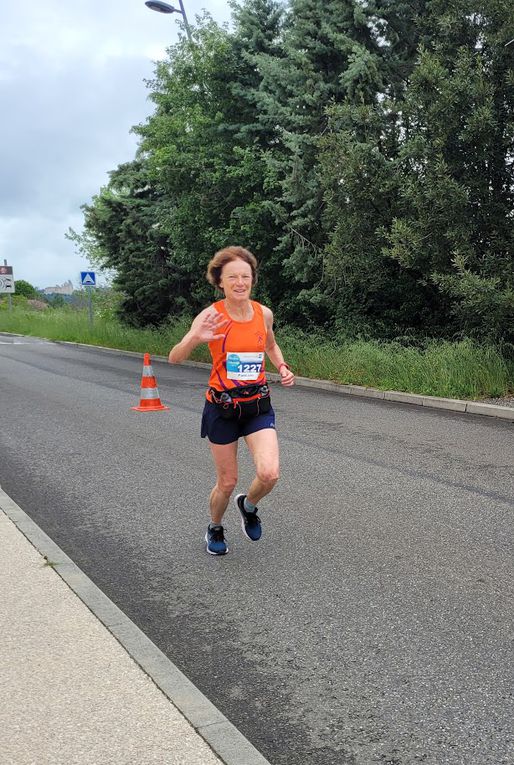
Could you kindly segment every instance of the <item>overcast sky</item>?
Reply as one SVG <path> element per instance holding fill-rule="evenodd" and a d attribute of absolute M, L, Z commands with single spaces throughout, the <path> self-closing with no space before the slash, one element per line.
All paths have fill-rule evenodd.
<path fill-rule="evenodd" d="M 69 279 L 78 287 L 81 270 L 86 270 L 89 264 L 76 254 L 74 245 L 63 236 L 69 227 L 81 231 L 83 219 L 80 206 L 91 199 L 108 180 L 107 173 L 119 164 L 134 158 L 136 139 L 129 133 L 132 126 L 145 120 L 153 109 L 143 80 L 152 77 L 154 61 L 164 56 L 166 47 L 177 40 L 181 15 L 165 15 L 150 11 L 140 0 L 15 0 L 3 4 L 0 31 L 0 178 L 0 265 L 5 260 L 14 267 L 14 279 L 24 279 L 41 288 L 60 284 Z M 230 15 L 226 0 L 183 0 L 190 24 L 203 7 L 220 23 L 229 21 Z"/>

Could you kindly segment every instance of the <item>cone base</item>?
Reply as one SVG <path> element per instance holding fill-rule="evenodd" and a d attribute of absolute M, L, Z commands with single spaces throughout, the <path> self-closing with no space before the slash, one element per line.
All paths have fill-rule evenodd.
<path fill-rule="evenodd" d="M 144 412 L 155 411 L 161 411 L 168 410 L 171 408 L 168 406 L 162 405 L 158 405 L 156 406 L 151 407 L 141 406 L 135 406 L 131 407 L 132 410 Z"/>

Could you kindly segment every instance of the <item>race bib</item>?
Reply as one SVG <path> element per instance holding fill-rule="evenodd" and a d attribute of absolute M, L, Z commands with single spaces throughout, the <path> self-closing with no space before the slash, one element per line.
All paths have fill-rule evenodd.
<path fill-rule="evenodd" d="M 264 358 L 264 352 L 257 352 L 253 353 L 227 353 L 226 358 L 226 370 L 227 378 L 232 380 L 249 381 L 253 381 L 257 380 L 262 371 Z"/>

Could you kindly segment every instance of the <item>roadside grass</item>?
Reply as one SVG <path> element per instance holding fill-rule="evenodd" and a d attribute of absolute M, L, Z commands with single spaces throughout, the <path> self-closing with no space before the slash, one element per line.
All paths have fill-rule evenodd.
<path fill-rule="evenodd" d="M 187 323 L 182 321 L 161 330 L 151 329 L 136 329 L 122 324 L 115 319 L 98 316 L 94 316 L 93 327 L 89 326 L 89 318 L 87 310 L 61 309 L 51 309 L 41 312 L 18 308 L 11 311 L 0 311 L 0 331 L 10 332 L 49 339 L 83 343 L 116 349 L 145 352 L 160 355 L 167 355 L 172 345 L 176 343 L 187 330 Z M 209 358 L 206 352 L 205 359 Z"/>
<path fill-rule="evenodd" d="M 451 398 L 475 399 L 508 395 L 514 390 L 514 362 L 507 361 L 496 348 L 475 343 L 470 340 L 456 342 L 440 341 L 429 341 L 423 349 L 408 347 L 392 342 L 349 340 L 340 343 L 320 341 L 311 345 L 306 353 L 298 339 L 292 340 L 286 336 L 281 339 L 281 346 L 292 367 L 304 376 L 369 387 Z"/>
<path fill-rule="evenodd" d="M 286 359 L 297 375 L 349 384 L 452 398 L 474 399 L 504 396 L 514 392 L 514 362 L 507 359 L 494 347 L 463 340 L 458 342 L 428 341 L 424 348 L 406 347 L 398 343 L 342 339 L 341 341 L 327 340 L 320 336 L 313 338 L 295 330 L 287 328 L 278 332 L 278 339 Z M 42 313 L 19 307 L 9 311 L 0 311 L 0 331 L 57 340 L 63 340 L 166 356 L 173 345 L 181 339 L 189 325 L 186 319 L 178 320 L 160 329 L 138 329 L 127 327 L 114 319 L 95 315 L 93 327 L 88 326 L 88 312 L 68 309 L 50 309 Z M 207 346 L 200 346 L 191 357 L 199 361 L 210 361 Z"/>

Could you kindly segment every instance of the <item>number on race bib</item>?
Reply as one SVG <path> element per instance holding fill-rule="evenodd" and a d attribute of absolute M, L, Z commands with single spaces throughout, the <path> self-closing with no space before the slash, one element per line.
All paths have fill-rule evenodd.
<path fill-rule="evenodd" d="M 254 353 L 227 353 L 226 360 L 226 364 L 227 378 L 232 380 L 251 381 L 257 380 L 263 369 L 264 353 L 260 352 Z"/>

